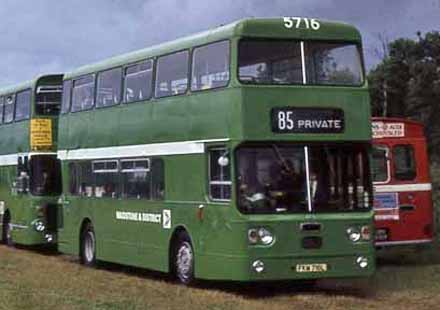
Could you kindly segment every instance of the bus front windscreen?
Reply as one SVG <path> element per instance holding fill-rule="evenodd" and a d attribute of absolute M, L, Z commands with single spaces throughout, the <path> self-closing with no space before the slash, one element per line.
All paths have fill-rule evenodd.
<path fill-rule="evenodd" d="M 30 189 L 32 194 L 38 196 L 53 195 L 57 195 L 61 194 L 61 167 L 60 162 L 55 155 L 35 155 L 31 157 L 30 164 L 31 175 L 30 182 Z"/>
<path fill-rule="evenodd" d="M 60 111 L 61 106 L 62 90 L 62 86 L 52 85 L 54 86 L 38 86 L 36 93 L 36 113 L 39 115 L 58 115 Z"/>
<path fill-rule="evenodd" d="M 241 212 L 250 214 L 259 213 L 267 214 L 284 213 L 367 211 L 371 209 L 372 191 L 370 181 L 367 146 L 361 145 L 286 145 L 272 144 L 263 146 L 242 146 L 237 150 L 238 194 L 238 204 Z"/>
<path fill-rule="evenodd" d="M 318 41 L 310 41 L 302 42 L 290 40 L 253 40 L 245 39 L 240 41 L 238 57 L 239 69 L 239 79 L 242 83 L 249 84 L 284 85 L 305 84 L 314 85 L 359 86 L 363 84 L 363 73 L 360 50 L 356 44 L 350 43 L 330 43 Z"/>

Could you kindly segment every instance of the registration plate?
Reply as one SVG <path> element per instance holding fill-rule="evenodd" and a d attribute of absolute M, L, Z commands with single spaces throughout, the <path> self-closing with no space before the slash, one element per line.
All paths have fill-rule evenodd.
<path fill-rule="evenodd" d="M 328 268 L 327 264 L 297 264 L 295 267 L 296 272 L 303 273 L 313 273 L 326 272 Z"/>

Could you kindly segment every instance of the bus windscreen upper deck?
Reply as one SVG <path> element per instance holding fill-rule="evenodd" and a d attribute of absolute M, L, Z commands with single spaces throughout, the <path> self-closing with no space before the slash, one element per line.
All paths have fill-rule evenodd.
<path fill-rule="evenodd" d="M 39 115 L 58 115 L 60 111 L 62 94 L 62 85 L 43 85 L 38 87 L 37 86 L 36 95 L 36 113 Z"/>
<path fill-rule="evenodd" d="M 239 44 L 238 60 L 239 68 L 239 79 L 242 83 L 251 84 L 289 85 L 298 84 L 325 85 L 350 86 L 360 86 L 363 82 L 363 73 L 360 50 L 356 44 L 350 43 L 330 43 L 318 41 L 302 42 L 290 40 L 266 40 L 242 39 Z"/>
<path fill-rule="evenodd" d="M 371 210 L 372 190 L 370 184 L 370 176 L 367 151 L 367 145 L 297 145 L 273 144 L 269 145 L 241 146 L 236 153 L 238 165 L 238 185 L 239 209 L 244 213 L 287 213 L 365 211 Z"/>

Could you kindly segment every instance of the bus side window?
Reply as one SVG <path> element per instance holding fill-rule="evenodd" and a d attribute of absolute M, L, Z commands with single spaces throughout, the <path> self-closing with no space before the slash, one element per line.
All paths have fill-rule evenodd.
<path fill-rule="evenodd" d="M 92 109 L 94 103 L 95 83 L 95 79 L 93 73 L 73 81 L 72 100 L 72 104 L 71 111 L 74 112 Z"/>
<path fill-rule="evenodd" d="M 414 149 L 412 145 L 398 145 L 393 148 L 394 168 L 394 173 L 396 180 L 407 181 L 415 179 L 416 175 L 416 167 L 415 162 Z"/>
<path fill-rule="evenodd" d="M 150 99 L 152 95 L 152 76 L 153 60 L 148 60 L 143 62 L 130 66 L 125 69 L 124 86 L 124 101 L 125 103 L 141 101 Z"/>
<path fill-rule="evenodd" d="M 158 158 L 154 158 L 153 160 L 152 158 L 152 189 L 151 191 L 153 200 L 163 200 L 164 198 L 165 186 L 165 182 L 164 163 L 162 159 Z"/>
<path fill-rule="evenodd" d="M 125 159 L 120 161 L 121 172 L 121 176 L 122 198 L 151 199 L 151 176 L 150 161 L 147 159 L 135 159 L 131 160 Z"/>
<path fill-rule="evenodd" d="M 13 121 L 14 115 L 14 109 L 15 95 L 11 94 L 12 95 L 8 95 L 5 99 L 4 110 L 4 123 L 10 123 Z"/>
<path fill-rule="evenodd" d="M 64 81 L 63 85 L 62 102 L 61 113 L 64 114 L 69 112 L 70 111 L 71 99 L 72 81 L 70 80 L 66 80 L 68 81 Z"/>
<path fill-rule="evenodd" d="M 223 87 L 227 85 L 229 80 L 229 41 L 222 41 L 199 47 L 194 49 L 192 65 L 192 75 L 191 90 L 194 91 Z"/>
<path fill-rule="evenodd" d="M 182 51 L 176 53 L 164 56 L 158 58 L 157 63 L 155 97 L 159 98 L 164 97 L 178 95 L 186 93 L 188 86 L 188 67 L 189 55 L 188 51 Z"/>
<path fill-rule="evenodd" d="M 97 94 L 96 107 L 105 107 L 119 104 L 121 99 L 121 90 L 122 68 L 116 68 L 105 71 L 98 73 L 98 79 L 97 83 L 98 87 Z"/>
<path fill-rule="evenodd" d="M 0 124 L 4 123 L 3 122 L 4 108 L 4 98 L 2 97 L 0 97 Z"/>
<path fill-rule="evenodd" d="M 31 92 L 30 90 L 27 90 L 17 93 L 16 97 L 15 116 L 15 121 L 26 120 L 24 119 L 29 119 L 30 115 L 31 101 Z"/>
<path fill-rule="evenodd" d="M 116 198 L 118 194 L 118 160 L 98 160 L 92 162 L 92 166 L 94 177 L 94 196 L 99 198 L 103 197 L 107 197 Z"/>
<path fill-rule="evenodd" d="M 227 201 L 231 200 L 231 181 L 230 166 L 229 151 L 225 148 L 217 148 L 209 150 L 209 195 L 212 200 Z"/>
<path fill-rule="evenodd" d="M 68 164 L 69 170 L 69 193 L 73 195 L 77 195 L 79 194 L 79 190 L 78 183 L 79 185 L 78 178 L 78 165 L 75 163 L 72 162 Z"/>

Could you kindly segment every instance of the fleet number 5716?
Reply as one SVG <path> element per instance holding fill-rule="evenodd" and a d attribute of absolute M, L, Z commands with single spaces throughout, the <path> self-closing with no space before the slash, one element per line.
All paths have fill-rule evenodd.
<path fill-rule="evenodd" d="M 314 19 L 305 18 L 299 17 L 284 17 L 283 19 L 284 23 L 284 26 L 289 29 L 294 27 L 294 28 L 298 29 L 303 27 L 307 29 L 318 30 L 319 30 L 320 26 L 320 22 L 318 20 Z"/>

